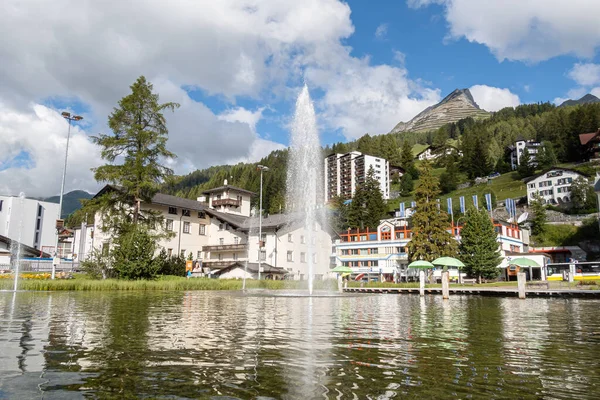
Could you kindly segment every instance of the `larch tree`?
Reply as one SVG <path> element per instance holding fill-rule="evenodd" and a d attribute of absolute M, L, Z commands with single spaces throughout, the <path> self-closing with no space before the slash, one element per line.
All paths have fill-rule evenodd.
<path fill-rule="evenodd" d="M 532 235 L 537 236 L 542 235 L 546 229 L 547 217 L 546 210 L 543 204 L 542 205 L 542 200 L 539 194 L 535 193 L 532 200 L 530 204 L 533 214 L 533 219 L 531 224 L 532 230 Z"/>
<path fill-rule="evenodd" d="M 365 228 L 363 227 L 375 228 L 379 225 L 380 221 L 385 215 L 386 209 L 386 205 L 381 192 L 379 183 L 375 177 L 373 168 L 371 167 L 368 172 L 366 177 L 364 183 L 357 188 L 348 209 L 347 218 L 348 226 L 352 228 Z"/>
<path fill-rule="evenodd" d="M 498 266 L 501 260 L 497 235 L 492 221 L 485 209 L 477 209 L 471 206 L 466 213 L 464 226 L 461 231 L 461 239 L 459 247 L 459 253 L 461 259 L 465 265 L 465 271 L 468 275 L 478 277 L 480 281 L 481 278 L 492 279 L 497 277 L 499 273 Z"/>
<path fill-rule="evenodd" d="M 161 184 L 173 171 L 163 164 L 176 156 L 167 149 L 168 130 L 163 112 L 167 110 L 174 110 L 180 106 L 176 102 L 159 103 L 159 95 L 152 92 L 154 86 L 141 75 L 131 87 L 131 93 L 121 99 L 109 117 L 108 124 L 113 133 L 103 134 L 92 138 L 95 143 L 101 147 L 101 157 L 108 163 L 94 169 L 95 179 L 100 182 L 110 183 L 118 187 L 107 201 L 106 207 L 114 210 L 118 207 L 120 218 L 125 217 L 125 221 L 137 225 L 141 215 L 140 202 L 149 202 L 158 191 Z"/>
<path fill-rule="evenodd" d="M 432 167 L 430 161 L 425 161 L 422 166 L 420 173 L 420 180 L 415 192 L 416 210 L 411 219 L 413 236 L 407 246 L 411 261 L 418 260 L 432 261 L 438 257 L 447 256 L 456 256 L 458 250 L 458 246 L 456 241 L 448 230 L 449 226 L 449 219 L 447 214 L 440 205 L 438 198 L 440 194 L 438 179 L 432 175 Z"/>

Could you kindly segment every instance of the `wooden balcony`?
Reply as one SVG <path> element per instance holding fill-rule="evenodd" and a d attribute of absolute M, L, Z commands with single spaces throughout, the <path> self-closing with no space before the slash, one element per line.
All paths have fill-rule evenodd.
<path fill-rule="evenodd" d="M 216 252 L 221 252 L 232 251 L 245 250 L 246 248 L 246 244 L 230 244 L 226 245 L 215 245 L 203 246 L 201 251 Z"/>
<path fill-rule="evenodd" d="M 230 206 L 239 207 L 241 203 L 239 200 L 235 199 L 225 198 L 227 199 L 218 199 L 212 200 L 212 205 L 216 207 L 221 206 Z"/>

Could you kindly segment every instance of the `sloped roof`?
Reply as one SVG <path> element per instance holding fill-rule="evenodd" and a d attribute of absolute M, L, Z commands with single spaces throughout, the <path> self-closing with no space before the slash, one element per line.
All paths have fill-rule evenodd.
<path fill-rule="evenodd" d="M 581 145 L 586 145 L 594 138 L 599 135 L 600 135 L 600 129 L 599 131 L 590 133 L 580 134 L 579 137 Z"/>
<path fill-rule="evenodd" d="M 160 193 L 156 193 L 152 199 L 152 203 L 160 205 L 170 206 L 198 211 L 203 211 L 208 208 L 201 203 L 195 200 L 183 198 L 166 194 Z M 120 191 L 123 189 L 121 187 L 114 185 L 107 184 L 92 198 L 97 198 L 110 191 Z"/>
<path fill-rule="evenodd" d="M 261 263 L 261 266 L 263 269 L 262 273 L 266 273 L 285 274 L 289 272 L 284 269 L 279 267 L 275 267 L 271 265 L 265 263 Z M 235 268 L 246 268 L 245 262 L 235 262 L 230 265 L 226 267 L 222 268 L 215 272 L 216 275 L 219 275 L 225 272 Z M 247 263 L 247 270 L 250 272 L 255 273 L 259 272 L 258 263 Z"/>
<path fill-rule="evenodd" d="M 21 250 L 23 256 L 36 257 L 43 257 L 47 258 L 52 256 L 49 253 L 41 252 L 41 250 L 32 247 L 21 243 Z M 19 244 L 19 242 L 2 235 L 0 235 L 0 242 L 5 243 L 9 249 L 12 243 Z"/>
<path fill-rule="evenodd" d="M 523 183 L 527 183 L 551 171 L 565 171 L 575 173 L 584 177 L 587 176 L 583 173 L 572 169 L 565 168 L 554 167 L 546 169 L 539 173 L 530 177 L 523 179 Z"/>
<path fill-rule="evenodd" d="M 211 189 L 206 190 L 201 193 L 206 194 L 207 194 L 215 192 L 221 192 L 225 190 L 231 190 L 249 194 L 252 196 L 256 194 L 254 192 L 244 189 L 229 185 L 225 185 L 223 186 L 222 186 Z"/>

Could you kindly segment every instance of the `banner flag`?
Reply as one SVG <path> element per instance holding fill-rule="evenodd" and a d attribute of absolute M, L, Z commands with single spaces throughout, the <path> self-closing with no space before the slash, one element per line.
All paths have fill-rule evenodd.
<path fill-rule="evenodd" d="M 473 203 L 476 209 L 478 209 L 478 197 L 477 195 L 473 195 L 472 197 L 473 199 Z"/>
<path fill-rule="evenodd" d="M 416 208 L 416 203 L 417 202 L 413 201 L 411 203 L 411 208 L 414 208 L 412 209 Z"/>
<path fill-rule="evenodd" d="M 452 202 L 452 198 L 447 198 L 447 209 L 448 214 L 449 214 L 453 215 Z"/>
<path fill-rule="evenodd" d="M 460 206 L 460 210 L 462 214 L 465 214 L 465 201 L 464 196 L 461 196 L 459 199 Z"/>
<path fill-rule="evenodd" d="M 405 203 L 400 203 L 400 210 L 399 208 L 400 213 L 400 217 L 405 217 Z"/>
<path fill-rule="evenodd" d="M 485 193 L 485 198 L 487 206 L 487 209 L 490 213 L 492 210 L 492 198 L 490 193 L 486 194 Z"/>

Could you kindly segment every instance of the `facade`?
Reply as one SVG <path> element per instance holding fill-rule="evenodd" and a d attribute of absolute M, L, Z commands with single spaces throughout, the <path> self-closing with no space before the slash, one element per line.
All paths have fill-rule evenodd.
<path fill-rule="evenodd" d="M 596 132 L 588 133 L 579 135 L 580 143 L 585 153 L 586 159 L 591 160 L 596 160 L 600 159 L 600 129 Z"/>
<path fill-rule="evenodd" d="M 150 204 L 142 204 L 142 210 L 153 210 L 162 216 L 165 230 L 171 233 L 171 237 L 158 241 L 159 251 L 164 249 L 168 255 L 180 255 L 198 262 L 202 267 L 202 273 L 227 278 L 239 275 L 239 270 L 233 266 L 242 263 L 257 264 L 264 263 L 263 272 L 272 271 L 264 276 L 291 279 L 308 279 L 309 264 L 314 264 L 313 272 L 317 279 L 322 278 L 329 272 L 332 247 L 331 233 L 326 226 L 319 223 L 312 229 L 306 231 L 301 223 L 303 216 L 278 214 L 264 217 L 262 223 L 262 239 L 258 234 L 258 218 L 249 216 L 252 192 L 231 186 L 225 182 L 225 186 L 207 191 L 197 200 L 184 199 L 159 193 L 155 195 Z M 79 252 L 78 259 L 83 261 L 94 249 L 101 250 L 111 248 L 111 233 L 103 231 L 101 218 L 98 214 L 94 226 L 83 226 L 74 230 L 73 253 Z M 106 186 L 97 196 L 112 188 Z"/>
<path fill-rule="evenodd" d="M 388 161 L 384 158 L 372 156 L 353 151 L 345 154 L 333 154 L 325 158 L 324 163 L 324 171 L 325 203 L 329 202 L 334 196 L 340 196 L 345 199 L 351 199 L 357 187 L 364 183 L 368 173 L 371 168 L 373 169 L 375 178 L 380 184 L 380 189 L 384 199 L 390 199 L 390 166 Z"/>
<path fill-rule="evenodd" d="M 581 177 L 586 178 L 581 174 L 572 170 L 561 168 L 552 168 L 532 177 L 523 180 L 527 185 L 527 194 L 528 204 L 532 201 L 535 193 L 539 194 L 543 204 L 555 204 L 553 205 L 568 203 L 571 201 L 571 186 L 574 181 Z"/>
<path fill-rule="evenodd" d="M 24 245 L 50 253 L 52 253 L 56 244 L 56 222 L 59 212 L 59 204 L 25 198 L 21 199 L 16 196 L 0 196 L 0 235 L 10 238 L 12 240 L 20 241 Z"/>
<path fill-rule="evenodd" d="M 412 237 L 412 232 L 406 218 L 395 218 L 382 220 L 376 230 L 362 229 L 351 229 L 340 234 L 340 239 L 335 242 L 335 264 L 353 268 L 352 278 L 359 277 L 363 274 L 385 281 L 416 278 L 417 270 L 407 269 L 409 262 L 406 248 Z M 499 220 L 495 220 L 494 224 L 498 237 L 499 249 L 503 258 L 514 253 L 529 252 L 529 231 L 509 222 Z M 448 226 L 448 231 L 454 235 L 455 239 L 460 241 L 462 225 Z M 451 271 L 451 276 L 458 276 L 458 271 Z"/>
<path fill-rule="evenodd" d="M 417 154 L 415 157 L 416 158 L 421 161 L 428 160 L 434 160 L 443 156 L 444 155 L 450 155 L 455 153 L 461 155 L 461 152 L 453 146 L 446 146 L 438 148 L 434 148 L 433 146 L 428 146 Z"/>
<path fill-rule="evenodd" d="M 540 147 L 541 143 L 531 140 L 521 139 L 517 139 L 514 146 L 509 146 L 510 156 L 510 161 L 512 170 L 516 170 L 520 164 L 521 158 L 525 149 L 527 149 L 530 155 L 531 160 L 533 165 L 537 164 L 535 160 Z"/>

